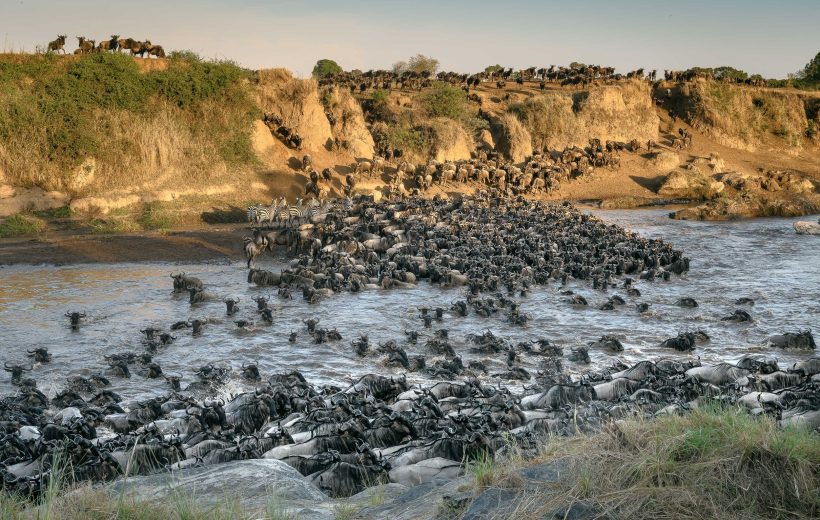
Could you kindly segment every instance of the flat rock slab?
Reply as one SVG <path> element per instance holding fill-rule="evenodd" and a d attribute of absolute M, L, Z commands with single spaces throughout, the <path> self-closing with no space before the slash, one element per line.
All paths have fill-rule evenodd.
<path fill-rule="evenodd" d="M 120 480 L 111 485 L 111 493 L 119 493 L 124 487 L 127 494 L 137 500 L 169 502 L 175 500 L 190 500 L 198 506 L 206 509 L 237 499 L 245 509 L 262 511 L 272 498 L 290 513 L 298 517 L 313 520 L 333 519 L 336 502 L 329 498 L 306 478 L 293 468 L 278 460 L 265 459 L 244 460 L 204 467 L 130 478 L 126 481 Z"/>
<path fill-rule="evenodd" d="M 521 500 L 520 490 L 516 489 L 490 488 L 483 492 L 473 500 L 463 517 L 463 520 L 498 520 L 511 518 L 515 518 L 515 512 Z"/>
<path fill-rule="evenodd" d="M 422 520 L 428 520 L 441 517 L 443 510 L 447 508 L 448 498 L 454 496 L 461 496 L 464 492 L 460 488 L 470 487 L 472 480 L 469 476 L 449 481 L 436 479 L 414 487 L 379 506 L 363 507 L 354 517 L 359 519 Z"/>

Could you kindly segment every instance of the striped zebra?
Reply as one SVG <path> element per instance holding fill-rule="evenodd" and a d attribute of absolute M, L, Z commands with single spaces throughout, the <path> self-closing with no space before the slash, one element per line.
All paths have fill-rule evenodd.
<path fill-rule="evenodd" d="M 322 202 L 316 199 L 312 199 L 306 204 L 302 202 L 302 199 L 299 199 L 296 205 L 291 205 L 283 209 L 280 216 L 285 218 L 289 224 L 294 222 L 298 225 L 312 220 L 317 215 L 320 213 L 323 207 Z M 327 210 L 325 210 L 326 215 Z"/>
<path fill-rule="evenodd" d="M 286 207 L 287 203 L 286 199 L 283 197 L 278 200 L 273 201 L 270 206 L 258 205 L 249 207 L 247 214 L 248 222 L 258 225 L 267 220 L 269 226 L 272 226 L 281 208 Z"/>

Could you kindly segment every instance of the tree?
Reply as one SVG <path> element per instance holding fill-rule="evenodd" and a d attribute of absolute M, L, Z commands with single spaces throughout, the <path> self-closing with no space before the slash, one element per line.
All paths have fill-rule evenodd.
<path fill-rule="evenodd" d="M 485 67 L 484 72 L 488 74 L 492 74 L 503 70 L 503 67 L 499 64 L 494 64 L 496 65 L 492 65 Z"/>
<path fill-rule="evenodd" d="M 334 60 L 326 59 L 319 59 L 313 69 L 312 76 L 319 78 L 323 78 L 341 73 L 343 70 Z"/>
<path fill-rule="evenodd" d="M 408 66 L 409 70 L 418 73 L 422 73 L 427 72 L 431 75 L 435 74 L 439 67 L 439 62 L 437 59 L 420 54 L 418 54 L 410 58 L 408 62 Z"/>
<path fill-rule="evenodd" d="M 798 74 L 799 79 L 811 81 L 820 81 L 820 51 L 815 56 Z"/>
<path fill-rule="evenodd" d="M 397 75 L 401 75 L 402 74 L 408 70 L 408 66 L 407 62 L 403 61 L 396 61 L 392 66 L 392 72 Z"/>
<path fill-rule="evenodd" d="M 733 80 L 739 80 L 743 81 L 748 79 L 748 75 L 745 71 L 734 68 L 730 66 L 722 66 L 714 69 L 713 71 L 715 79 L 719 80 L 725 78 Z"/>

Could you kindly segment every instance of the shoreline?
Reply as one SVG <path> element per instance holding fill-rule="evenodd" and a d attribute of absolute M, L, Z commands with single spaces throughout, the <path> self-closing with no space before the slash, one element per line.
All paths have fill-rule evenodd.
<path fill-rule="evenodd" d="M 66 229 L 50 230 L 39 235 L 26 235 L 0 239 L 0 268 L 19 265 L 49 265 L 54 266 L 113 263 L 164 262 L 178 263 L 244 260 L 241 237 L 248 234 L 248 223 L 237 223 L 208 227 L 194 226 L 166 231 L 148 231 L 128 233 L 103 234 Z M 608 200 L 586 199 L 571 202 L 581 210 L 592 210 L 596 212 L 676 210 L 686 206 L 670 201 L 666 204 L 656 204 L 645 206 L 620 207 L 607 204 Z M 781 218 L 787 220 L 792 217 L 753 217 L 758 218 Z M 715 222 L 736 222 L 735 219 Z"/>

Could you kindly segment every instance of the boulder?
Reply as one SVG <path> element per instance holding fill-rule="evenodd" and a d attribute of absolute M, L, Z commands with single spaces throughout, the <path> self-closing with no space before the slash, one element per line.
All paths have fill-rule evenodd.
<path fill-rule="evenodd" d="M 495 119 L 492 124 L 497 149 L 503 154 L 508 157 L 514 162 L 519 163 L 525 161 L 527 157 L 531 156 L 533 152 L 531 135 L 517 117 L 512 114 L 506 113 L 499 118 Z"/>
<path fill-rule="evenodd" d="M 669 151 L 661 151 L 656 153 L 654 157 L 651 159 L 651 163 L 657 170 L 664 171 L 669 171 L 678 167 L 681 163 L 680 157 L 677 153 Z"/>
<path fill-rule="evenodd" d="M 814 235 L 820 235 L 820 223 L 815 222 L 803 221 L 798 221 L 793 224 L 793 226 L 797 234 Z"/>
<path fill-rule="evenodd" d="M 705 199 L 712 199 L 722 192 L 725 188 L 723 182 L 717 181 L 705 174 L 696 165 L 689 165 L 689 168 L 681 168 L 671 171 L 657 193 L 665 197 L 676 198 Z"/>
<path fill-rule="evenodd" d="M 435 154 L 435 160 L 439 162 L 458 161 L 465 161 L 470 159 L 473 146 L 472 140 L 461 126 L 457 122 L 447 119 L 438 119 L 433 126 L 436 135 Z"/>
<path fill-rule="evenodd" d="M 495 150 L 495 143 L 492 135 L 490 131 L 484 128 L 480 133 L 478 139 L 478 145 L 483 148 L 489 150 Z"/>
<path fill-rule="evenodd" d="M 244 461 L 235 461 L 221 464 L 119 480 L 110 485 L 109 490 L 116 495 L 123 491 L 136 500 L 169 503 L 176 496 L 191 497 L 199 507 L 205 509 L 224 504 L 227 499 L 237 499 L 246 510 L 262 510 L 273 495 L 289 514 L 301 518 L 333 518 L 333 502 L 305 477 L 284 462 L 270 459 L 255 459 Z"/>

